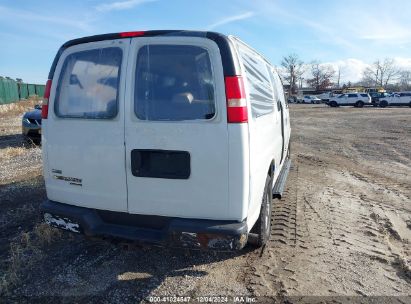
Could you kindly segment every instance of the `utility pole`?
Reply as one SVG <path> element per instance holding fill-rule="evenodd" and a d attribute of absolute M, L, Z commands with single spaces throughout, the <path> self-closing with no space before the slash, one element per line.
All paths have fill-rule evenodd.
<path fill-rule="evenodd" d="M 339 66 L 338 71 L 337 86 L 337 88 L 340 88 L 340 79 L 341 73 L 341 69 Z"/>

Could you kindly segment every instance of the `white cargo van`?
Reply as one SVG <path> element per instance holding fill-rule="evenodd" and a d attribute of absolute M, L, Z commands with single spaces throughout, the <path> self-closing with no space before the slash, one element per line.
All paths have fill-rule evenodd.
<path fill-rule="evenodd" d="M 265 244 L 270 236 L 271 198 L 281 196 L 290 165 L 289 157 L 290 121 L 281 81 L 274 67 L 257 52 L 238 39 L 211 32 L 179 31 L 147 31 L 99 35 L 69 41 L 60 48 L 51 68 L 45 94 L 45 103 L 42 108 L 44 175 L 48 199 L 41 206 L 45 221 L 52 226 L 91 236 L 122 239 L 164 245 L 225 250 L 238 250 L 245 246 L 247 239 L 252 239 L 259 245 Z"/>

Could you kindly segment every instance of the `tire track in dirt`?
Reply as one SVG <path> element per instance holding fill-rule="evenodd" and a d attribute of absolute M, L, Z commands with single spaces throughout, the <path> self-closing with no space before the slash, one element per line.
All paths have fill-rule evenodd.
<path fill-rule="evenodd" d="M 272 238 L 260 258 L 256 254 L 250 268 L 248 284 L 251 292 L 256 295 L 267 295 L 267 290 L 276 290 L 276 297 L 310 294 L 313 290 L 322 295 L 346 294 L 351 295 L 370 295 L 377 291 L 386 294 L 403 294 L 410 291 L 407 281 L 408 268 L 404 259 L 400 259 L 391 251 L 386 239 L 386 234 L 372 218 L 373 205 L 363 200 L 370 195 L 363 191 L 372 191 L 377 187 L 381 187 L 385 184 L 373 181 L 367 190 L 350 172 L 335 165 L 338 161 L 299 153 L 294 158 L 287 185 L 286 196 L 283 200 L 274 202 L 272 222 L 273 226 Z M 380 277 L 391 282 L 387 284 L 374 283 Z"/>

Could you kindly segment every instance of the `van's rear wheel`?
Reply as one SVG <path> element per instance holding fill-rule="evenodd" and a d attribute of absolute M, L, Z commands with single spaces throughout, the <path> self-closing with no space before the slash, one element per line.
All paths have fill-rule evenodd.
<path fill-rule="evenodd" d="M 257 246 L 260 247 L 266 244 L 270 238 L 271 226 L 272 199 L 272 180 L 270 176 L 267 176 L 262 202 L 259 218 L 250 232 L 257 235 L 256 241 L 252 243 Z"/>
<path fill-rule="evenodd" d="M 385 100 L 383 100 L 379 102 L 379 106 L 383 108 L 385 108 L 388 104 L 389 103 Z"/>

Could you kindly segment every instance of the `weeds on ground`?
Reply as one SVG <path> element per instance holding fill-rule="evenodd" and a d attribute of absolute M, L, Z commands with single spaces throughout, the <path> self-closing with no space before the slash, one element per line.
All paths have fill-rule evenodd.
<path fill-rule="evenodd" d="M 27 100 L 21 100 L 13 103 L 2 105 L 0 105 L 0 116 L 17 115 L 22 114 L 27 111 L 29 110 L 33 110 L 35 105 L 37 104 L 41 104 L 41 98 L 34 96 L 36 97 L 31 97 Z"/>
<path fill-rule="evenodd" d="M 18 284 L 26 271 L 32 267 L 37 262 L 44 258 L 44 252 L 47 246 L 61 237 L 61 233 L 58 229 L 54 229 L 43 223 L 41 223 L 36 225 L 32 231 L 28 232 L 22 232 L 16 240 L 10 244 L 8 267 L 5 273 L 0 278 L 0 296 L 8 294 L 14 286 Z"/>
<path fill-rule="evenodd" d="M 7 225 L 12 222 L 13 222 L 17 219 L 25 219 L 28 215 L 32 214 L 36 211 L 32 204 L 25 204 L 20 207 L 18 207 L 14 209 L 5 211 L 5 212 L 0 215 L 0 229 L 2 229 Z M 6 192 L 2 194 L 4 199 L 9 199 L 7 192 Z"/>
<path fill-rule="evenodd" d="M 0 152 L 0 158 L 5 159 L 10 159 L 18 156 L 24 154 L 27 150 L 26 148 L 22 147 L 6 147 L 8 148 L 1 149 Z"/>

